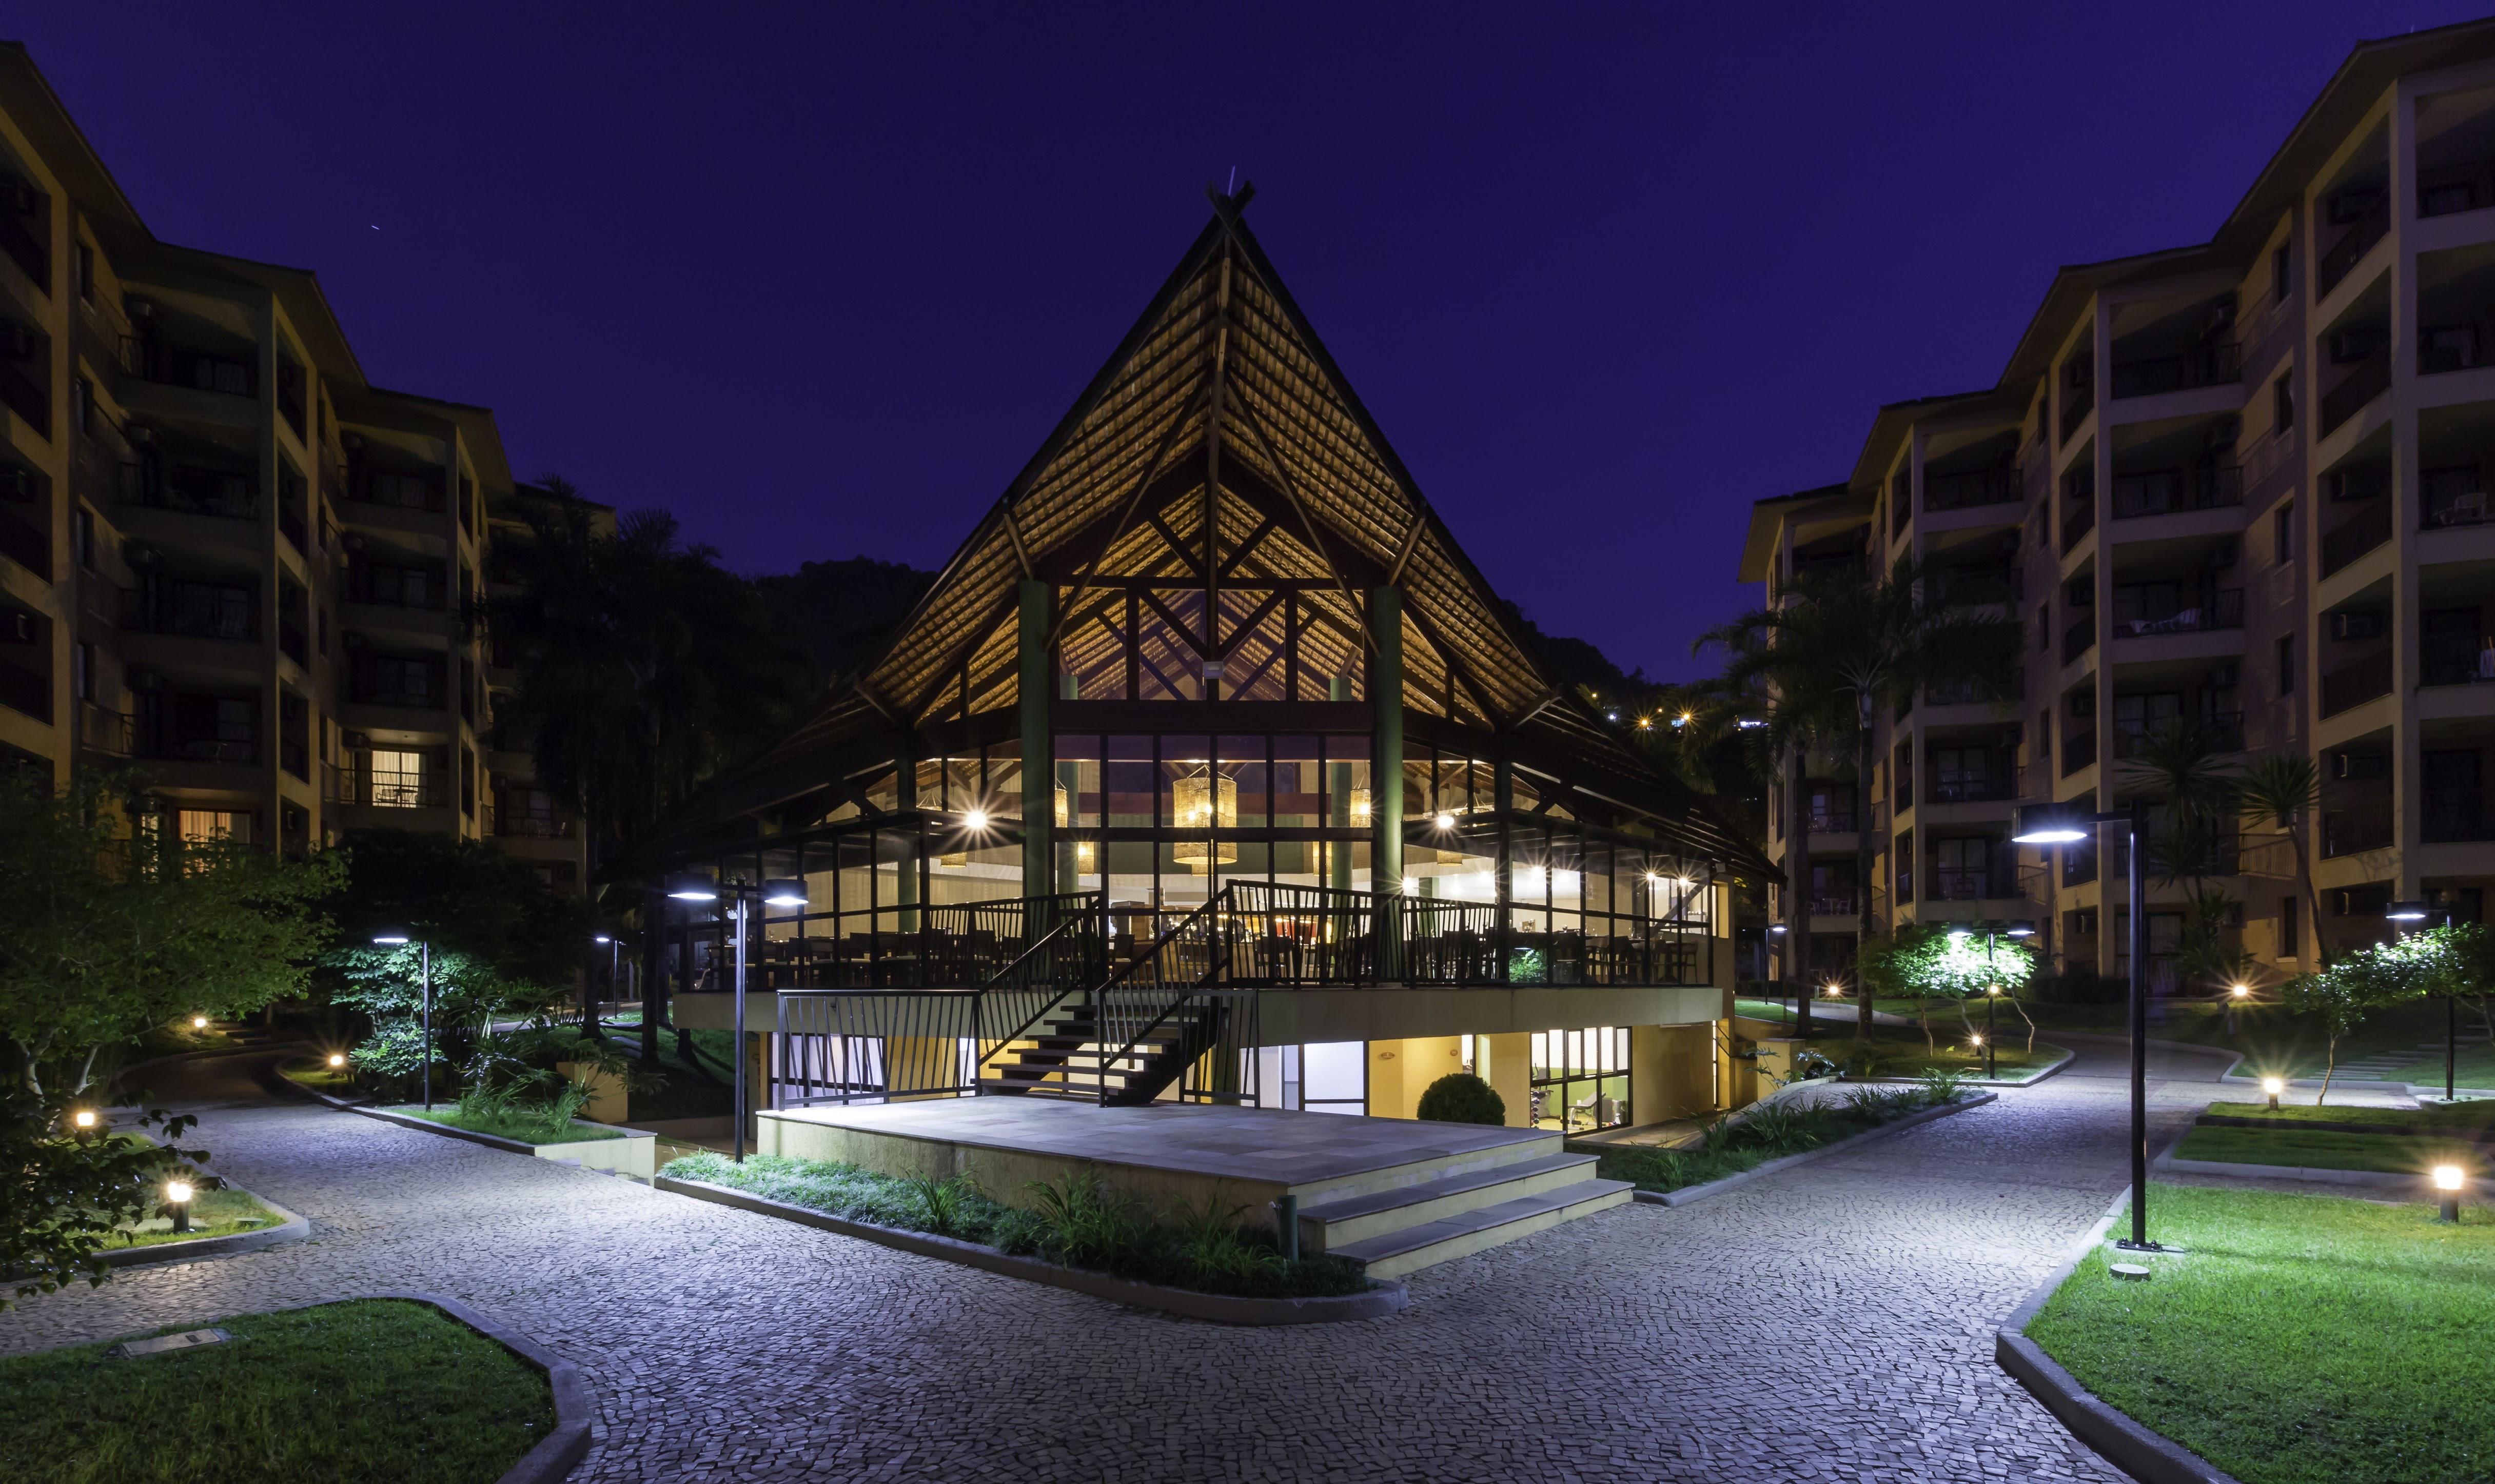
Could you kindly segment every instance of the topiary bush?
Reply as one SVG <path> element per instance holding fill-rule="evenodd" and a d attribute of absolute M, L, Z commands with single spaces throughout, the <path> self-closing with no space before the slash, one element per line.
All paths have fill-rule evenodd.
<path fill-rule="evenodd" d="M 1418 1118 L 1425 1121 L 1499 1126 L 1506 1124 L 1503 1098 L 1486 1082 L 1474 1074 L 1459 1072 L 1440 1077 L 1425 1091 L 1418 1104 Z"/>

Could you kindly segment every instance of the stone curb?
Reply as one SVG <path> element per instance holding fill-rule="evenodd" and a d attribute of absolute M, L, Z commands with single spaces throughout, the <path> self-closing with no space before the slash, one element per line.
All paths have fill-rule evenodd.
<path fill-rule="evenodd" d="M 522 1141 L 462 1128 L 414 1116 L 398 1114 L 382 1108 L 343 1103 L 322 1098 L 343 1110 L 404 1128 L 453 1137 L 491 1148 L 537 1158 L 538 1146 Z M 618 1126 L 599 1125 L 593 1127 L 617 1129 L 622 1136 L 658 1137 L 645 1131 Z M 577 1141 L 551 1141 L 561 1143 Z"/>
<path fill-rule="evenodd" d="M 2076 1060 L 2076 1050 L 2065 1047 L 2060 1058 L 2019 1078 L 1984 1078 L 1970 1079 L 1966 1085 L 1984 1087 L 2006 1088 L 2022 1088 L 2032 1086 L 2061 1072 Z"/>
<path fill-rule="evenodd" d="M 2282 1180 L 2363 1187 L 2397 1188 L 2418 1190 L 2423 1183 L 2422 1177 L 2411 1174 L 2178 1159 L 2170 1151 L 2154 1161 L 2151 1168 L 2178 1173 Z M 2471 1179 L 2466 1185 L 2473 1190 L 2482 1190 L 2486 1182 Z"/>
<path fill-rule="evenodd" d="M 274 1058 L 261 1070 L 265 1074 L 258 1077 L 263 1087 L 278 1094 L 309 1099 L 336 1109 L 354 1111 L 365 1105 L 361 1098 L 340 1098 L 306 1086 L 286 1076 L 279 1067 L 284 1058 Z"/>
<path fill-rule="evenodd" d="M 1930 1121 L 1998 1100 L 1998 1093 L 1983 1093 L 1956 1102 L 1928 1108 L 1839 1141 L 1771 1160 L 1752 1168 L 1717 1180 L 1669 1192 L 1636 1190 L 1631 1194 L 1635 1202 L 1679 1206 L 1713 1195 L 1742 1184 L 1836 1152 L 1856 1149 L 1864 1144 Z"/>
<path fill-rule="evenodd" d="M 1366 1292 L 1347 1295 L 1293 1298 L 1252 1298 L 1203 1293 L 1121 1279 L 1003 1252 L 992 1247 L 857 1221 L 755 1195 L 717 1184 L 658 1176 L 654 1189 L 866 1240 L 903 1251 L 1072 1290 L 1123 1304 L 1217 1323 L 1263 1326 L 1333 1322 L 1381 1317 L 1403 1310 L 1409 1303 L 1408 1289 L 1401 1281 L 1383 1280 Z"/>
<path fill-rule="evenodd" d="M 2102 1244 L 2129 1198 L 2128 1184 L 2099 1220 L 2073 1247 L 2068 1255 L 1995 1330 L 1995 1364 L 2029 1391 L 2077 1439 L 2145 1484 L 2240 1484 L 2237 1480 L 2181 1445 L 2145 1427 L 2096 1397 L 2024 1334 L 2024 1329 L 2082 1261 Z M 2181 1136 L 2178 1132 L 2151 1167 L 2161 1167 Z"/>
<path fill-rule="evenodd" d="M 168 1243 L 110 1250 L 101 1254 L 108 1265 L 116 1268 L 143 1266 L 166 1262 L 186 1261 L 231 1254 L 308 1239 L 311 1230 L 308 1219 L 255 1194 L 260 1203 L 281 1218 L 280 1225 L 180 1243 Z"/>

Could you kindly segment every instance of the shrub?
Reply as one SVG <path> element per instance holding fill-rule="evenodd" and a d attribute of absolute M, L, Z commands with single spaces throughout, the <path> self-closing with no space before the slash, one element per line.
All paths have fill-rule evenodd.
<path fill-rule="evenodd" d="M 1417 1117 L 1424 1121 L 1497 1126 L 1506 1124 L 1506 1111 L 1502 1098 L 1485 1081 L 1474 1074 L 1459 1072 L 1440 1077 L 1425 1091 L 1418 1104 Z"/>
<path fill-rule="evenodd" d="M 1956 1101 L 1972 1077 L 1972 1071 L 1933 1067 L 1923 1070 L 1914 1096 L 1926 1105 L 1936 1105 Z"/>

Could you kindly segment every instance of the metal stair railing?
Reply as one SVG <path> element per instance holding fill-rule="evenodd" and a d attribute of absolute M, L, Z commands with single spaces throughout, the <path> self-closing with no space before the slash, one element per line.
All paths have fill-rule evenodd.
<path fill-rule="evenodd" d="M 1240 943 L 1240 883 L 1233 882 L 1160 936 L 1104 982 L 1094 996 L 1096 1097 L 1104 1104 L 1111 1100 L 1113 1076 L 1121 1101 L 1147 1101 L 1175 1080 L 1181 1100 L 1251 1102 L 1256 1100 L 1256 989 L 1250 985 L 1224 985 Z M 1149 1088 L 1136 1085 L 1174 1064 L 1173 1075 Z M 1249 920 L 1262 920 L 1263 912 L 1250 912 Z"/>

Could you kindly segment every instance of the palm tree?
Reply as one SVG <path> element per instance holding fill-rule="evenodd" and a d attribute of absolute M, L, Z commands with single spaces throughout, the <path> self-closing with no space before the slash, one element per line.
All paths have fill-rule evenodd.
<path fill-rule="evenodd" d="M 2237 783 L 2237 802 L 2243 816 L 2258 823 L 2273 824 L 2287 835 L 2295 855 L 2298 876 L 2310 912 L 2313 956 L 2326 969 L 2330 960 L 2324 938 L 2318 893 L 2311 865 L 2309 829 L 2323 800 L 2320 771 L 2310 756 L 2280 752 L 2262 755 L 2243 771 Z"/>
<path fill-rule="evenodd" d="M 1879 708 L 1909 703 L 1917 690 L 1936 684 L 1995 682 L 2015 669 L 2023 647 L 2021 624 L 2016 617 L 1988 616 L 1938 601 L 1910 557 L 1880 576 L 1852 568 L 1797 576 L 1776 605 L 1750 611 L 1702 634 L 1696 648 L 1722 647 L 1729 655 L 1723 684 L 1766 699 L 1766 737 L 1786 760 L 1789 819 L 1798 819 L 1802 758 L 1810 743 L 1853 741 L 1859 804 L 1857 859 L 1858 956 L 1879 929 L 1870 900 L 1875 848 L 1867 819 Z M 1858 1036 L 1867 1037 L 1872 1024 L 1871 990 L 1864 976 L 1857 973 Z M 1806 836 L 1789 835 L 1794 871 L 1806 870 Z M 1789 908 L 1789 936 L 1800 936 L 1808 924 Z M 1805 876 L 1788 893 L 1789 902 L 1805 890 Z"/>

